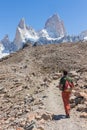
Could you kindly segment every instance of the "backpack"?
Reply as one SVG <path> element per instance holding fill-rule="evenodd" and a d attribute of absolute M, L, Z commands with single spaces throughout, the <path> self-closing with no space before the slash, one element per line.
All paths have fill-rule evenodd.
<path fill-rule="evenodd" d="M 71 92 L 74 86 L 73 82 L 67 79 L 66 79 L 64 87 L 64 91 L 69 92 Z"/>

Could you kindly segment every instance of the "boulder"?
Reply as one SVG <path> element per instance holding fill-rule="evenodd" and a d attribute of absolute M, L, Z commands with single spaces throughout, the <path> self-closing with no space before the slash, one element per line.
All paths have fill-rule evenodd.
<path fill-rule="evenodd" d="M 17 128 L 15 129 L 17 130 L 25 130 L 23 128 L 19 127 Z"/>
<path fill-rule="evenodd" d="M 83 118 L 87 118 L 87 113 L 83 112 L 84 113 L 81 113 L 80 117 Z"/>
<path fill-rule="evenodd" d="M 87 108 L 85 104 L 79 104 L 77 108 L 77 111 L 82 112 L 87 112 Z"/>
<path fill-rule="evenodd" d="M 52 120 L 52 118 L 51 114 L 43 113 L 41 117 L 42 119 L 47 120 Z"/>

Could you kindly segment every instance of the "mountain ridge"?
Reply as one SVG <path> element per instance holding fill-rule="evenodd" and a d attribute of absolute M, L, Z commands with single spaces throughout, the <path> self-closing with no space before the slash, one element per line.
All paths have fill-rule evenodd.
<path fill-rule="evenodd" d="M 4 54 L 8 55 L 7 54 L 9 55 L 12 52 L 18 51 L 18 50 L 22 49 L 25 44 L 29 42 L 33 44 L 31 45 L 39 45 L 48 44 L 59 43 L 70 42 L 74 43 L 76 42 L 83 41 L 81 42 L 87 41 L 87 31 L 84 31 L 77 36 L 72 36 L 68 35 L 63 22 L 57 14 L 54 14 L 54 15 L 47 19 L 46 24 L 45 22 L 45 27 L 41 30 L 36 32 L 32 27 L 26 25 L 24 18 L 21 19 L 17 27 L 15 37 L 13 41 L 11 42 L 9 39 L 8 35 L 5 36 L 0 42 L 0 44 L 2 48 L 0 49 L 0 53 L 6 55 Z M 1 59 L 3 57 L 1 56 L 0 56 Z"/>

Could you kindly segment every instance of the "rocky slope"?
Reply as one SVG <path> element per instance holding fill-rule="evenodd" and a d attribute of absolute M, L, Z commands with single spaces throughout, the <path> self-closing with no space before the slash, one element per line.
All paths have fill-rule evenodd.
<path fill-rule="evenodd" d="M 36 47 L 28 46 L 24 48 L 24 49 L 10 55 L 0 60 L 0 129 L 3 130 L 32 130 L 30 129 L 37 130 L 62 130 L 63 128 L 66 130 L 73 130 L 73 128 L 79 130 L 86 130 L 87 128 L 87 123 L 86 125 L 87 119 L 87 50 L 87 43 L 78 43 L 74 44 L 68 43 L 64 43 L 62 44 L 56 44 L 40 46 L 34 46 Z M 56 86 L 57 85 L 61 75 L 61 70 L 63 69 L 66 68 L 70 73 L 74 81 L 75 86 L 75 90 L 73 90 L 73 93 L 71 97 L 71 107 L 72 107 L 70 120 L 64 118 L 64 111 L 62 102 L 60 92 Z M 67 125 L 69 121 L 70 125 Z"/>

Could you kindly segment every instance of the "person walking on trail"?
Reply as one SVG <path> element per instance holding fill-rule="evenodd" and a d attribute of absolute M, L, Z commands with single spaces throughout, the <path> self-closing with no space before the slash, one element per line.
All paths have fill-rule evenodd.
<path fill-rule="evenodd" d="M 64 105 L 65 112 L 66 114 L 66 118 L 70 118 L 70 105 L 69 101 L 72 90 L 74 87 L 74 85 L 72 80 L 68 75 L 68 73 L 65 69 L 63 72 L 63 75 L 61 79 L 60 80 L 58 88 L 59 86 L 59 88 L 62 92 L 62 97 Z"/>

